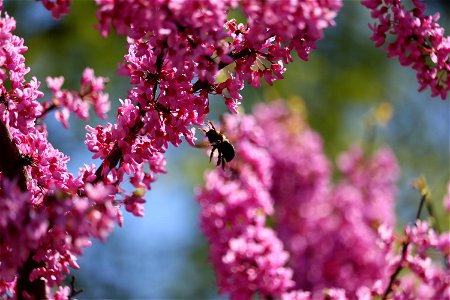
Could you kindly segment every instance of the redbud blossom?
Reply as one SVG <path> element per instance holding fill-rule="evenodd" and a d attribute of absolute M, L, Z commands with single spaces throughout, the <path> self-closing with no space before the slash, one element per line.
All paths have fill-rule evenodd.
<path fill-rule="evenodd" d="M 390 227 L 395 222 L 394 211 L 395 182 L 398 171 L 394 155 L 387 149 L 380 150 L 371 158 L 366 158 L 362 150 L 356 146 L 340 157 L 339 164 L 344 177 L 336 186 L 331 183 L 331 163 L 324 154 L 320 136 L 312 130 L 300 116 L 290 111 L 280 101 L 269 105 L 258 105 L 254 111 L 254 116 L 226 116 L 222 128 L 236 148 L 236 157 L 224 171 L 218 168 L 207 174 L 205 187 L 201 189 L 198 198 L 201 206 L 202 228 L 210 243 L 210 253 L 222 292 L 236 295 L 235 287 L 241 287 L 240 293 L 246 300 L 256 292 L 272 295 L 280 295 L 274 291 L 268 291 L 246 282 L 246 289 L 237 284 L 226 284 L 238 277 L 243 282 L 240 273 L 253 274 L 269 272 L 258 265 L 247 265 L 247 272 L 244 264 L 230 272 L 223 267 L 223 263 L 233 262 L 236 256 L 234 231 L 253 230 L 254 226 L 264 226 L 267 216 L 272 216 L 277 235 L 273 234 L 273 242 L 280 250 L 284 248 L 289 252 L 288 266 L 292 268 L 295 286 L 298 290 L 294 292 L 292 284 L 285 284 L 281 299 L 320 299 L 325 295 L 331 299 L 341 299 L 354 298 L 360 286 L 371 286 L 378 280 L 387 276 L 385 253 L 378 245 L 377 227 L 385 221 Z M 259 256 L 252 249 L 257 241 L 264 250 L 264 241 L 239 239 L 240 250 L 246 253 L 248 260 Z M 243 195 L 252 195 L 252 202 L 243 202 Z M 253 182 L 260 182 L 266 184 L 256 189 Z M 255 211 L 251 209 L 258 202 L 262 209 Z M 284 266 L 286 259 L 271 267 Z M 237 213 L 245 208 L 247 212 Z"/>
<path fill-rule="evenodd" d="M 440 17 L 438 12 L 432 16 L 425 15 L 426 4 L 419 0 L 412 0 L 412 8 L 407 8 L 403 1 L 397 0 L 365 0 L 361 3 L 371 11 L 371 16 L 378 21 L 369 26 L 373 32 L 372 39 L 375 43 L 375 46 L 382 46 L 388 39 L 386 50 L 390 58 L 397 56 L 402 66 L 409 66 L 416 71 L 417 80 L 420 86 L 419 92 L 430 86 L 433 98 L 440 95 L 442 99 L 446 99 L 450 90 L 450 37 L 445 35 L 445 30 L 437 23 Z"/>
<path fill-rule="evenodd" d="M 23 44 L 23 40 L 11 33 L 15 28 L 15 21 L 6 14 L 0 20 L 0 88 L 2 100 L 0 106 L 1 126 L 7 128 L 8 134 L 2 137 L 2 147 L 13 147 L 14 157 L 4 157 L 5 164 L 12 164 L 18 175 L 26 178 L 26 187 L 19 186 L 16 179 L 12 180 L 5 177 L 7 173 L 1 173 L 0 200 L 1 217 L 0 222 L 0 265 L 0 294 L 9 293 L 14 289 L 15 296 L 20 298 L 25 296 L 44 297 L 33 293 L 27 283 L 33 281 L 39 285 L 50 287 L 60 285 L 72 268 L 78 268 L 77 257 L 82 254 L 83 249 L 91 245 L 91 238 L 105 239 L 113 229 L 118 217 L 118 206 L 113 205 L 111 196 L 117 192 L 116 186 L 106 182 L 97 184 L 94 191 L 87 180 L 92 180 L 92 175 L 88 175 L 89 167 L 78 179 L 68 172 L 67 165 L 69 158 L 52 146 L 48 140 L 45 124 L 36 120 L 47 112 L 47 104 L 41 105 L 37 100 L 44 95 L 38 90 L 39 82 L 34 78 L 27 82 L 24 76 L 29 70 L 26 66 L 23 54 L 27 49 Z M 104 114 L 106 99 L 101 95 L 103 88 L 103 80 L 93 77 L 93 73 L 85 72 L 82 88 L 89 97 L 89 101 L 100 103 L 97 107 L 97 112 Z M 59 92 L 63 79 L 58 78 L 49 81 L 49 85 L 55 92 Z M 73 111 L 80 112 L 79 106 L 75 105 Z"/>
<path fill-rule="evenodd" d="M 288 259 L 288 255 L 284 249 L 282 244 L 272 229 L 265 227 L 266 218 L 273 213 L 272 200 L 269 193 L 271 182 L 271 161 L 266 150 L 261 147 L 264 139 L 264 134 L 256 125 L 251 117 L 227 116 L 223 130 L 230 133 L 228 137 L 239 151 L 238 155 L 225 171 L 219 168 L 206 174 L 206 185 L 198 191 L 198 198 L 201 208 L 201 226 L 210 244 L 210 256 L 216 271 L 219 289 L 221 293 L 228 293 L 232 299 L 249 299 L 258 293 L 263 296 L 272 297 L 280 296 L 294 285 L 291 279 L 292 271 L 284 267 Z"/>
<path fill-rule="evenodd" d="M 402 238 L 396 240 L 390 229 L 380 226 L 380 236 L 382 237 L 380 245 L 385 251 L 386 262 L 390 275 L 377 282 L 371 287 L 360 288 L 360 292 L 370 293 L 374 297 L 387 297 L 395 299 L 448 299 L 450 296 L 450 273 L 448 269 L 449 260 L 448 255 L 450 247 L 450 233 L 446 232 L 439 234 L 432 229 L 426 221 L 417 220 L 415 224 L 410 224 L 405 227 Z M 443 264 L 431 258 L 431 253 L 447 260 Z M 395 276 L 405 268 L 405 276 Z"/>
<path fill-rule="evenodd" d="M 79 91 L 62 90 L 61 88 L 64 82 L 64 77 L 57 77 L 55 78 L 47 77 L 46 82 L 53 95 L 52 99 L 43 102 L 44 114 L 53 109 L 58 109 L 56 116 L 57 120 L 61 122 L 65 128 L 69 128 L 68 124 L 69 112 L 73 112 L 78 117 L 83 120 L 89 120 L 89 106 L 93 105 L 94 110 L 98 117 L 102 118 L 106 118 L 106 114 L 110 108 L 110 104 L 108 94 L 104 93 L 106 79 L 102 77 L 95 77 L 93 69 L 86 68 L 83 73 L 81 80 L 81 85 Z"/>
<path fill-rule="evenodd" d="M 334 25 L 334 19 L 341 6 L 341 0 L 314 1 L 198 0 L 157 1 L 123 0 L 97 0 L 100 33 L 105 37 L 112 29 L 127 37 L 128 48 L 120 69 L 121 74 L 129 77 L 132 88 L 121 102 L 114 123 L 87 128 L 86 146 L 101 162 L 100 166 L 84 165 L 77 177 L 67 171 L 68 157 L 53 147 L 48 140 L 46 127 L 41 121 L 49 111 L 56 109 L 56 118 L 67 128 L 70 111 L 82 119 L 87 119 L 90 104 L 98 116 L 104 118 L 111 105 L 104 91 L 106 79 L 94 76 L 93 69 L 84 70 L 79 91 L 62 90 L 63 77 L 48 78 L 47 83 L 53 94 L 51 100 L 37 101 L 43 96 L 38 79 L 24 80 L 28 71 L 23 54 L 27 49 L 22 39 L 14 35 L 15 21 L 6 14 L 0 20 L 0 124 L 8 133 L 0 141 L 15 150 L 10 160 L 18 170 L 16 179 L 1 173 L 0 198 L 0 264 L 0 294 L 15 292 L 17 297 L 68 298 L 70 289 L 59 287 L 53 294 L 48 288 L 60 285 L 72 268 L 78 268 L 77 259 L 94 238 L 105 240 L 116 224 L 122 225 L 121 206 L 136 216 L 143 216 L 144 194 L 160 174 L 165 172 L 165 152 L 171 144 L 177 147 L 184 140 L 195 145 L 195 126 L 202 126 L 209 112 L 210 95 L 220 95 L 233 113 L 243 99 L 240 93 L 246 83 L 258 87 L 262 78 L 268 83 L 282 79 L 293 50 L 305 61 L 327 27 Z M 410 246 L 401 257 L 393 251 L 394 240 L 383 223 L 392 226 L 395 221 L 392 214 L 396 168 L 395 158 L 389 150 L 382 150 L 367 158 L 357 146 L 341 157 L 338 164 L 344 178 L 334 186 L 331 182 L 331 164 L 323 153 L 320 137 L 279 104 L 256 109 L 255 117 L 226 117 L 224 127 L 230 140 L 236 147 L 236 157 L 225 170 L 218 168 L 207 175 L 207 184 L 199 193 L 202 227 L 211 245 L 211 259 L 216 269 L 220 291 L 236 299 L 248 299 L 255 295 L 288 299 L 306 299 L 320 295 L 335 299 L 382 295 L 387 284 L 385 274 L 397 266 L 409 266 L 416 277 L 433 291 L 393 290 L 394 296 L 425 295 L 446 296 L 447 274 L 426 256 L 427 249 L 436 249 L 448 255 L 448 233 L 436 234 L 422 223 L 404 231 Z M 430 85 L 433 94 L 445 97 L 448 90 L 448 40 L 436 22 L 438 17 L 425 17 L 419 1 L 412 1 L 417 10 L 405 11 L 399 0 L 392 0 L 393 22 L 384 14 L 385 6 L 378 11 L 379 1 L 363 1 L 380 21 L 380 26 L 374 25 L 374 39 L 382 44 L 388 31 L 399 38 L 388 46 L 389 56 L 399 56 L 402 64 L 414 66 L 422 89 Z M 68 12 L 70 0 L 41 0 L 56 18 Z M 46 287 L 47 295 L 36 295 L 21 283 L 31 281 Z M 244 24 L 227 18 L 230 11 L 240 8 L 243 12 Z M 127 180 L 132 184 L 132 192 L 122 188 Z M 376 227 L 384 243 L 377 240 Z M 402 27 L 414 28 L 412 35 Z M 274 221 L 274 229 L 265 225 Z M 22 177 L 23 186 L 16 181 Z"/>
<path fill-rule="evenodd" d="M 43 4 L 46 9 L 50 11 L 55 19 L 59 19 L 62 15 L 65 15 L 69 13 L 69 9 L 71 4 L 71 0 L 40 0 Z"/>

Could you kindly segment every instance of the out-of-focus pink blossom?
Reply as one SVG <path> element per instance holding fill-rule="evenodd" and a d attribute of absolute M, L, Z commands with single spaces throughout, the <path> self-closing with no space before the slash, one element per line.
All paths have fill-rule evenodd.
<path fill-rule="evenodd" d="M 319 297 L 325 288 L 341 288 L 349 297 L 353 297 L 355 292 L 361 285 L 373 283 L 377 279 L 384 275 L 383 252 L 376 246 L 377 236 L 376 227 L 385 221 L 389 224 L 394 223 L 394 201 L 395 189 L 394 184 L 398 171 L 394 155 L 386 149 L 377 152 L 374 158 L 368 160 L 364 158 L 362 150 L 356 147 L 340 157 L 339 164 L 345 177 L 334 187 L 331 183 L 331 164 L 324 153 L 320 136 L 311 130 L 306 123 L 299 115 L 289 111 L 281 101 L 267 106 L 258 106 L 254 113 L 257 123 L 266 134 L 264 147 L 269 153 L 273 161 L 271 194 L 275 204 L 275 221 L 278 234 L 291 256 L 290 264 L 294 270 L 294 278 L 298 288 L 312 292 L 314 297 Z M 337 292 L 329 296 L 338 299 L 344 296 Z M 361 268 L 366 272 L 360 273 Z"/>
<path fill-rule="evenodd" d="M 31 203 L 31 194 L 20 190 L 15 182 L 11 182 L 6 179 L 2 179 L 2 184 L 0 192 L 0 234 L 2 237 L 0 244 L 0 259 L 1 263 L 0 274 L 1 281 L 13 282 L 17 275 L 18 268 L 20 268 L 27 259 L 31 251 L 35 250 L 39 245 L 40 239 L 45 235 L 49 225 L 45 212 L 41 209 L 34 209 Z"/>
<path fill-rule="evenodd" d="M 227 235 L 226 240 L 230 239 L 225 230 L 256 224 L 263 224 L 264 214 L 272 214 L 274 205 L 274 220 L 278 236 L 290 254 L 289 264 L 294 269 L 293 277 L 297 288 L 311 292 L 312 297 L 320 298 L 328 287 L 326 295 L 333 299 L 344 299 L 354 296 L 360 286 L 371 285 L 386 274 L 384 253 L 377 243 L 378 236 L 376 229 L 385 219 L 392 226 L 394 219 L 394 183 L 398 170 L 393 154 L 385 149 L 378 152 L 373 159 L 368 160 L 363 157 L 360 149 L 355 147 L 339 160 L 345 177 L 336 187 L 331 184 L 331 164 L 323 152 L 321 138 L 309 128 L 305 121 L 298 115 L 289 111 L 280 101 L 269 105 L 260 105 L 255 108 L 254 117 L 227 116 L 224 120 L 223 128 L 227 134 L 227 138 L 234 143 L 237 154 L 236 161 L 229 163 L 229 171 L 216 170 L 208 174 L 205 187 L 199 195 L 202 211 L 202 227 L 211 244 L 212 260 L 219 278 L 232 278 L 219 263 L 233 261 L 235 255 L 225 254 L 234 252 L 234 243 L 224 243 L 220 236 Z M 248 193 L 257 197 L 251 203 L 268 203 L 270 208 L 255 214 L 255 222 L 247 216 L 224 222 L 228 212 L 242 202 L 242 196 Z M 269 185 L 255 189 L 251 183 L 258 177 L 247 177 L 249 168 L 262 171 L 256 172 Z M 289 293 L 289 285 L 282 292 L 287 299 L 298 297 L 310 297 L 303 292 Z M 221 283 L 222 291 L 234 294 L 231 288 Z M 249 191 L 259 190 L 258 194 Z M 373 207 L 365 211 L 366 206 Z M 268 191 L 269 195 L 262 192 Z"/>
<path fill-rule="evenodd" d="M 62 16 L 64 15 L 69 14 L 70 10 L 69 9 L 71 4 L 71 0 L 40 0 L 46 9 L 52 13 L 53 18 L 58 19 Z"/>
<path fill-rule="evenodd" d="M 255 222 L 247 217 L 228 222 L 223 221 L 227 211 L 231 209 L 242 195 L 254 190 L 249 184 L 235 184 L 240 180 L 250 183 L 256 179 L 246 177 L 248 168 L 265 170 L 262 177 L 269 185 L 259 191 L 267 190 L 269 194 L 260 193 L 253 202 L 264 200 L 275 206 L 264 212 L 270 216 L 274 210 L 273 220 L 277 234 L 290 256 L 289 265 L 293 270 L 293 279 L 299 291 L 295 293 L 288 288 L 283 291 L 285 299 L 308 298 L 320 299 L 325 296 L 334 299 L 354 298 L 361 286 L 371 286 L 387 274 L 385 251 L 379 246 L 377 227 L 386 221 L 388 226 L 394 225 L 394 210 L 395 182 L 398 172 L 394 155 L 387 149 L 380 150 L 371 158 L 366 157 L 360 148 L 355 146 L 347 153 L 340 156 L 339 163 L 344 178 L 336 185 L 331 184 L 331 163 L 324 154 L 320 136 L 309 128 L 300 115 L 292 112 L 280 101 L 267 105 L 260 105 L 255 108 L 253 117 L 227 116 L 222 127 L 227 133 L 227 138 L 234 143 L 237 155 L 236 161 L 229 163 L 229 171 L 216 170 L 208 174 L 206 184 L 199 196 L 203 216 L 208 222 L 202 222 L 202 226 L 211 243 L 212 259 L 218 278 L 229 278 L 217 262 L 216 254 L 223 259 L 225 253 L 233 252 L 233 244 L 219 243 L 226 227 L 237 228 L 244 225 L 251 226 Z M 262 213 L 254 212 L 258 225 L 262 217 Z M 221 226 L 214 230 L 214 224 Z M 225 258 L 227 262 L 233 256 Z M 228 287 L 224 292 L 231 292 Z"/>
<path fill-rule="evenodd" d="M 292 292 L 287 292 L 282 295 L 281 298 L 283 300 L 310 300 L 311 298 L 311 294 L 310 292 L 300 291 L 290 291 Z"/>
<path fill-rule="evenodd" d="M 361 192 L 363 197 L 361 205 L 365 207 L 364 217 L 367 224 L 376 227 L 382 223 L 388 226 L 394 226 L 395 222 L 394 206 L 395 198 L 395 192 L 394 183 L 398 177 L 399 171 L 395 156 L 389 148 L 382 148 L 377 151 L 370 160 L 365 158 L 365 154 L 361 148 L 356 146 L 352 146 L 347 153 L 343 153 L 338 159 L 338 167 L 347 180 Z"/>
<path fill-rule="evenodd" d="M 230 169 L 224 170 L 218 168 L 206 175 L 206 185 L 198 191 L 198 198 L 201 208 L 201 226 L 210 244 L 210 253 L 212 262 L 216 270 L 219 288 L 221 293 L 228 293 L 232 299 L 248 299 L 257 294 L 274 297 L 280 296 L 293 286 L 291 270 L 284 267 L 288 259 L 288 255 L 273 230 L 265 227 L 266 218 L 273 213 L 273 206 L 269 191 L 271 184 L 271 161 L 266 150 L 261 147 L 265 135 L 256 125 L 252 117 L 233 117 L 229 116 L 225 119 L 224 130 L 230 133 L 229 137 L 239 151 L 238 157 L 228 165 Z"/>
<path fill-rule="evenodd" d="M 60 287 L 54 292 L 53 299 L 58 300 L 66 300 L 70 299 L 69 297 L 71 293 L 70 287 L 66 286 L 67 287 Z M 50 291 L 48 294 L 51 295 Z"/>
<path fill-rule="evenodd" d="M 346 291 L 343 289 L 334 288 L 330 288 L 323 291 L 325 297 L 324 297 L 325 299 L 336 300 L 347 300 Z"/>

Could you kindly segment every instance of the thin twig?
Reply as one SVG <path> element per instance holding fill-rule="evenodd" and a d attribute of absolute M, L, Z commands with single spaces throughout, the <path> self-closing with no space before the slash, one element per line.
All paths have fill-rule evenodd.
<path fill-rule="evenodd" d="M 77 289 L 75 286 L 75 276 L 72 276 L 70 284 L 71 291 L 68 297 L 70 299 L 83 292 L 84 290 L 83 288 Z"/>
<path fill-rule="evenodd" d="M 397 267 L 394 272 L 391 276 L 389 282 L 389 283 L 382 298 L 383 300 L 387 299 L 387 297 L 392 290 L 393 285 L 398 275 L 403 268 L 402 264 L 405 260 L 407 252 L 407 249 L 409 245 L 409 240 L 404 242 L 403 242 L 402 246 L 401 255 L 401 259 L 397 266 Z M 416 214 L 416 220 L 419 220 L 422 211 L 423 205 L 426 200 L 428 196 L 428 194 L 424 193 L 422 193 L 421 199 L 418 210 Z"/>
<path fill-rule="evenodd" d="M 418 211 L 417 211 L 415 219 L 418 220 L 420 219 L 421 212 L 423 207 L 424 202 L 425 203 L 428 196 L 427 194 L 423 194 L 421 197 L 421 201 L 420 202 Z"/>

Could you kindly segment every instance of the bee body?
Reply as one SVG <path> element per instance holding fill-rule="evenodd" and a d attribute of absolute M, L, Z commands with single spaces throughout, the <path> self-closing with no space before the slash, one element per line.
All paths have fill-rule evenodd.
<path fill-rule="evenodd" d="M 218 155 L 217 166 L 222 165 L 223 170 L 224 169 L 226 162 L 230 162 L 235 156 L 235 148 L 225 136 L 224 134 L 216 130 L 213 124 L 209 122 L 211 128 L 207 131 L 205 131 L 205 134 L 208 139 L 209 143 L 211 144 L 212 148 L 210 156 L 210 162 L 212 159 L 213 155 L 216 150 L 218 151 Z"/>

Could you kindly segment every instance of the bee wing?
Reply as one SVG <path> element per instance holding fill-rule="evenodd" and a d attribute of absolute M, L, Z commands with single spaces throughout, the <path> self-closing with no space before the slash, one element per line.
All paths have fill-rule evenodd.
<path fill-rule="evenodd" d="M 196 148 L 205 149 L 209 147 L 210 147 L 210 143 L 206 141 L 202 141 L 204 142 L 196 143 L 194 147 Z"/>

